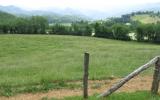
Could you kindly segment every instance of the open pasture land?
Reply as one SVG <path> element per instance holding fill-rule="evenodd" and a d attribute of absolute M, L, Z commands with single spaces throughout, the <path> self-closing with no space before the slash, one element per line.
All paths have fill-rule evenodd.
<path fill-rule="evenodd" d="M 160 17 L 156 16 L 154 16 L 154 17 L 147 14 L 144 14 L 140 15 L 136 15 L 130 18 L 134 21 L 140 21 L 142 23 L 147 24 L 152 23 L 156 23 L 160 21 Z"/>
<path fill-rule="evenodd" d="M 107 78 L 113 76 L 117 77 L 121 77 L 127 74 L 136 68 L 145 63 L 151 59 L 159 54 L 160 47 L 159 45 L 142 43 L 130 42 L 119 41 L 89 37 L 64 36 L 60 36 L 52 35 L 54 36 L 46 35 L 0 35 L 0 84 L 7 84 L 18 85 L 36 83 L 40 82 L 40 80 L 44 79 L 53 81 L 58 80 L 77 80 L 82 79 L 83 67 L 83 53 L 86 51 L 91 54 L 90 59 L 90 79 L 96 79 Z"/>
<path fill-rule="evenodd" d="M 105 79 L 113 77 L 122 77 L 126 75 L 135 69 L 144 64 L 151 59 L 156 56 L 160 54 L 159 49 L 160 51 L 160 46 L 155 44 L 131 42 L 120 41 L 90 37 L 67 36 L 49 35 L 0 35 L 0 86 L 16 86 L 14 87 L 21 86 L 39 84 L 43 81 L 52 82 L 74 80 L 78 80 L 82 79 L 83 73 L 83 52 L 90 52 L 90 62 L 89 75 L 89 79 Z M 150 75 L 154 70 L 149 70 L 142 75 Z"/>

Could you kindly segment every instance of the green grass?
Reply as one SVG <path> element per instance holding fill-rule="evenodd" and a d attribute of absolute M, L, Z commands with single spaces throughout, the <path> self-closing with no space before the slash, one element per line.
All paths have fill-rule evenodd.
<path fill-rule="evenodd" d="M 151 17 L 151 16 L 147 14 L 142 14 L 144 15 L 136 15 L 131 18 L 132 20 L 136 21 L 140 21 L 140 22 L 145 24 L 150 23 L 155 23 L 159 21 L 160 21 L 160 17 L 154 16 L 156 17 Z"/>
<path fill-rule="evenodd" d="M 117 93 L 110 96 L 106 98 L 101 99 L 97 99 L 97 95 L 89 97 L 87 100 L 160 100 L 160 96 L 154 96 L 149 93 L 150 92 L 144 91 L 138 91 L 140 92 L 128 93 Z M 68 97 L 66 98 L 62 99 L 64 100 L 83 100 L 83 98 L 81 97 Z M 56 99 L 51 99 L 53 98 L 49 99 L 47 97 L 43 100 L 58 100 Z"/>
<path fill-rule="evenodd" d="M 78 80 L 82 79 L 83 73 L 83 52 L 90 52 L 90 62 L 89 75 L 89 79 L 99 79 L 108 78 L 112 76 L 118 77 L 122 77 L 126 75 L 141 65 L 145 63 L 154 57 L 160 54 L 159 49 L 160 51 L 160 47 L 159 45 L 143 43 L 118 41 L 114 40 L 96 38 L 92 37 L 84 37 L 68 36 L 46 35 L 0 35 L 0 87 L 2 88 L 7 87 L 7 92 L 9 87 L 32 86 L 36 84 L 41 84 L 41 81 L 44 80 L 48 82 L 62 81 L 71 80 Z M 144 73 L 146 74 L 150 75 L 152 71 L 151 70 Z"/>
<path fill-rule="evenodd" d="M 31 93 L 44 92 L 48 92 L 50 90 L 57 89 L 55 90 L 60 89 L 67 89 L 65 88 L 70 89 L 76 89 L 81 88 L 81 85 L 77 85 L 72 83 L 71 85 L 71 83 L 67 83 L 63 81 L 58 81 L 60 82 L 53 83 L 43 80 L 42 80 L 39 85 L 31 85 L 21 86 L 15 87 L 7 85 L 0 86 L 0 96 L 5 96 L 7 97 L 15 95 L 19 93 Z"/>

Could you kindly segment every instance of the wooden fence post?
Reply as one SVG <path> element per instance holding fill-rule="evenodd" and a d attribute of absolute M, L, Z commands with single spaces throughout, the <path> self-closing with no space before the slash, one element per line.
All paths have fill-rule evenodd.
<path fill-rule="evenodd" d="M 89 53 L 84 53 L 84 70 L 83 83 L 83 96 L 85 99 L 88 98 L 88 75 L 90 74 L 88 74 L 89 60 Z"/>
<path fill-rule="evenodd" d="M 155 68 L 154 72 L 152 85 L 151 89 L 151 93 L 155 95 L 158 93 L 159 84 L 160 80 L 160 59 L 158 56 L 158 60 L 155 64 Z"/>
<path fill-rule="evenodd" d="M 156 63 L 156 62 L 160 62 L 158 60 L 159 57 L 156 57 L 154 58 L 144 65 L 143 65 L 137 69 L 135 70 L 127 76 L 125 77 L 117 83 L 113 85 L 110 89 L 107 90 L 103 93 L 98 96 L 98 98 L 108 96 L 114 92 L 122 86 L 127 82 L 137 75 L 143 71 L 147 69 L 152 65 Z M 159 64 L 157 63 L 156 66 L 158 64 L 158 67 L 160 65 L 160 64 Z M 157 77 L 158 76 L 157 74 L 156 74 Z M 157 79 L 159 78 L 155 77 L 157 78 Z M 157 82 L 156 83 L 157 85 Z"/>

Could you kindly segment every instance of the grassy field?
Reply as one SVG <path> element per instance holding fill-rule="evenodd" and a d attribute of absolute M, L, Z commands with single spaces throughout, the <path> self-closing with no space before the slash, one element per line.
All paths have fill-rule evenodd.
<path fill-rule="evenodd" d="M 137 91 L 139 92 L 129 93 L 117 93 L 110 96 L 106 98 L 101 99 L 97 99 L 97 95 L 89 97 L 90 98 L 86 100 L 160 100 L 160 96 L 154 96 L 149 93 L 150 92 L 144 91 Z M 67 98 L 62 99 L 64 100 L 83 100 L 83 98 L 81 97 L 69 97 Z M 47 97 L 42 99 L 43 100 L 43 99 L 46 100 L 56 100 L 58 99 L 50 98 L 52 99 L 47 99 Z"/>
<path fill-rule="evenodd" d="M 0 70 L 0 84 L 10 84 L 15 85 L 35 83 L 39 82 L 43 79 L 50 80 L 77 80 L 81 79 L 82 75 L 83 55 L 85 51 L 89 52 L 91 54 L 90 69 L 90 79 L 94 79 L 105 78 L 109 77 L 113 75 L 117 77 L 121 77 L 127 74 L 139 66 L 143 64 L 155 56 L 159 55 L 159 51 L 160 47 L 159 45 L 140 43 L 132 42 L 126 42 L 111 40 L 88 37 L 63 36 L 58 36 L 36 35 L 1 35 L 0 38 Z"/>
<path fill-rule="evenodd" d="M 142 15 L 136 15 L 131 18 L 131 19 L 135 21 L 139 21 L 145 24 L 150 23 L 155 23 L 159 21 L 160 21 L 160 18 L 156 16 L 157 17 L 151 17 L 150 15 L 144 14 Z"/>
<path fill-rule="evenodd" d="M 48 82 L 57 81 L 74 80 L 78 80 L 82 79 L 83 73 L 83 52 L 89 52 L 91 56 L 90 57 L 90 62 L 89 79 L 100 79 L 112 77 L 122 77 L 126 75 L 141 65 L 145 63 L 154 57 L 160 54 L 159 49 L 160 51 L 160 46 L 155 44 L 140 43 L 134 42 L 128 42 L 120 41 L 90 37 L 63 36 L 49 35 L 0 35 L 0 86 L 21 86 L 28 85 L 39 84 L 43 81 L 50 81 Z M 151 70 L 144 73 L 145 74 L 149 74 L 152 72 Z"/>

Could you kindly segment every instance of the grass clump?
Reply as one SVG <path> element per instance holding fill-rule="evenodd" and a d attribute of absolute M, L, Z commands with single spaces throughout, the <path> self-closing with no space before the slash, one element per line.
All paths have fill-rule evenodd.
<path fill-rule="evenodd" d="M 69 84 L 64 81 L 54 82 L 50 82 L 46 80 L 41 80 L 41 83 L 40 84 L 32 85 L 20 86 L 16 87 L 14 86 L 4 85 L 0 87 L 0 95 L 3 96 L 8 96 L 6 97 L 12 96 L 18 93 L 31 93 L 44 92 L 48 92 L 50 90 L 57 89 L 55 90 L 62 89 L 73 89 L 82 87 L 78 84 L 70 84 L 69 82 Z"/>

